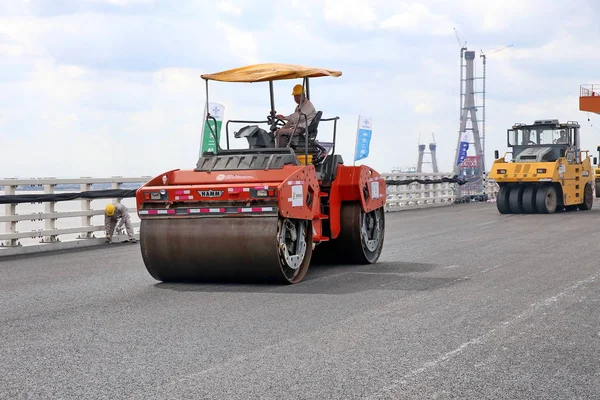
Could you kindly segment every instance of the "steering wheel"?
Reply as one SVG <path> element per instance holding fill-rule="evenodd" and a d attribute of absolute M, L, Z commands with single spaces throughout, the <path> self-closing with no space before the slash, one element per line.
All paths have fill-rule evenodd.
<path fill-rule="evenodd" d="M 271 130 L 273 131 L 284 126 L 286 122 L 284 120 L 268 115 L 267 118 L 267 120 L 270 126 L 271 126 Z"/>

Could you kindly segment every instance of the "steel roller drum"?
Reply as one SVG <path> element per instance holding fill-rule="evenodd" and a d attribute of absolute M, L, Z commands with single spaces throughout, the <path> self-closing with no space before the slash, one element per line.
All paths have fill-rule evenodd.
<path fill-rule="evenodd" d="M 310 262 L 310 251 L 300 266 L 295 270 L 283 266 L 278 249 L 278 216 L 263 217 L 195 218 L 173 218 L 142 220 L 140 228 L 140 241 L 142 256 L 148 272 L 157 280 L 167 282 L 218 282 L 223 281 L 292 283 L 303 278 Z M 284 278 L 286 274 L 296 276 L 289 279 Z M 308 233 L 307 238 L 312 239 L 312 235 Z"/>

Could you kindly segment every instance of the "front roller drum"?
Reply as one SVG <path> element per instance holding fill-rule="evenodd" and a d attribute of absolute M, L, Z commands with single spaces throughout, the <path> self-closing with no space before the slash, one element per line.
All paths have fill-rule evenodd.
<path fill-rule="evenodd" d="M 322 243 L 316 246 L 313 257 L 315 263 L 326 264 L 372 264 L 377 262 L 382 252 L 385 235 L 385 215 L 383 207 L 365 213 L 358 202 L 342 203 L 340 216 L 341 220 L 341 228 L 340 235 L 331 241 Z"/>
<path fill-rule="evenodd" d="M 145 219 L 141 221 L 140 232 L 140 242 L 143 261 L 150 275 L 158 281 L 169 282 L 232 282 L 247 283 L 262 282 L 285 283 L 298 283 L 304 278 L 310 264 L 312 249 L 312 228 L 311 221 L 283 218 L 276 216 L 260 217 L 225 217 Z"/>

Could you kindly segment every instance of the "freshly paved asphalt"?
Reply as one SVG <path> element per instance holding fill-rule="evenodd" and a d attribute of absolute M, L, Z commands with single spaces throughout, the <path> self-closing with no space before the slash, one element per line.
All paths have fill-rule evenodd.
<path fill-rule="evenodd" d="M 434 209 L 387 213 L 386 245 L 379 263 L 369 266 L 318 266 L 311 269 L 305 281 L 295 286 L 179 285 L 157 283 L 146 273 L 137 244 L 114 245 L 90 250 L 0 259 L 0 399 L 338 399 L 432 399 L 436 398 L 485 399 L 585 399 L 600 398 L 600 269 L 598 261 L 600 234 L 600 209 L 545 215 L 500 215 L 493 204 L 466 204 Z"/>

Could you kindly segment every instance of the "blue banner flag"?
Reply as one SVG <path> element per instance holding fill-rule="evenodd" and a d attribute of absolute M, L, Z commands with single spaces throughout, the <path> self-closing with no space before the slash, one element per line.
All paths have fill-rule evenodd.
<path fill-rule="evenodd" d="M 372 119 L 369 117 L 359 116 L 357 133 L 355 151 L 354 162 L 365 158 L 369 155 L 370 142 L 372 134 Z"/>
<path fill-rule="evenodd" d="M 459 154 L 457 160 L 457 165 L 460 165 L 464 160 L 467 156 L 467 154 L 469 146 L 469 142 L 468 133 L 466 132 L 461 136 L 461 141 L 459 147 Z"/>

